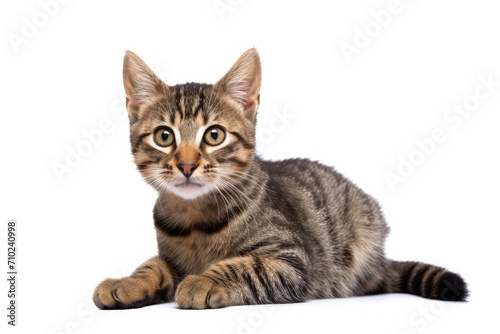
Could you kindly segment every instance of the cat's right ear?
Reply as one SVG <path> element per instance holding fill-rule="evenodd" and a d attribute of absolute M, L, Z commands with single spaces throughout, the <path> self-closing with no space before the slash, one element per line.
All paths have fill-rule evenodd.
<path fill-rule="evenodd" d="M 149 100 L 160 94 L 164 94 L 168 91 L 168 87 L 146 64 L 141 58 L 131 51 L 127 51 L 124 57 L 123 72 L 124 87 L 126 94 L 126 104 L 131 123 L 133 123 L 137 120 L 139 111 L 144 104 Z"/>

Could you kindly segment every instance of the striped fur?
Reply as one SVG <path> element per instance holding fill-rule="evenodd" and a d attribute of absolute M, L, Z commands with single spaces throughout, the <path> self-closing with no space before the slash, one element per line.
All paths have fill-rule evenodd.
<path fill-rule="evenodd" d="M 246 52 L 220 81 L 213 85 L 191 83 L 170 87 L 164 83 L 133 53 L 127 51 L 124 64 L 124 77 L 130 121 L 130 135 L 132 152 L 141 175 L 160 193 L 154 209 L 154 225 L 156 230 L 159 254 L 142 265 L 129 277 L 105 280 L 95 289 L 94 302 L 101 309 L 128 308 L 175 300 L 181 308 L 218 308 L 232 305 L 299 302 L 312 299 L 356 296 L 380 293 L 408 293 L 434 299 L 464 301 L 468 294 L 466 284 L 460 276 L 442 268 L 417 262 L 397 262 L 386 259 L 383 248 L 388 229 L 377 202 L 332 168 L 304 159 L 293 159 L 273 162 L 261 160 L 255 153 L 255 130 L 260 84 L 260 62 L 257 52 L 253 49 Z M 175 144 L 163 148 L 154 142 L 154 134 L 158 127 L 164 127 L 175 136 Z M 213 147 L 203 140 L 208 128 L 215 125 L 225 131 L 223 142 Z M 194 169 L 191 176 L 181 173 L 186 163 Z"/>

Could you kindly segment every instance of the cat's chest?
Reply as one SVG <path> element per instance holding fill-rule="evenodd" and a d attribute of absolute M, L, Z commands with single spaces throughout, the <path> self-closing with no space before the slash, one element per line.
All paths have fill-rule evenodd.
<path fill-rule="evenodd" d="M 211 264 L 220 260 L 226 256 L 228 249 L 224 234 L 226 233 L 207 233 L 199 231 L 192 231 L 189 235 L 172 237 L 168 236 L 158 236 L 160 257 L 165 257 L 179 269 L 183 274 L 195 274 L 200 273 L 207 269 Z"/>

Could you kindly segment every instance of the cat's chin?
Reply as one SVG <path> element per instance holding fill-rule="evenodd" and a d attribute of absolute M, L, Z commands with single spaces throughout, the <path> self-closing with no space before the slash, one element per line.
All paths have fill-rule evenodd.
<path fill-rule="evenodd" d="M 167 184 L 167 190 L 181 198 L 187 200 L 192 200 L 204 195 L 211 191 L 210 187 L 206 185 L 194 182 L 187 181 L 182 183 L 172 184 Z"/>

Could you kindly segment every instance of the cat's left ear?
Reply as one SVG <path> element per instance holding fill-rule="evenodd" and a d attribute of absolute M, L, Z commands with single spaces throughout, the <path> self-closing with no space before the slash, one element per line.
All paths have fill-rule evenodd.
<path fill-rule="evenodd" d="M 240 105 L 245 116 L 249 119 L 254 120 L 256 115 L 260 100 L 261 72 L 261 66 L 259 54 L 255 49 L 250 49 L 243 54 L 235 63 L 232 67 L 214 86 L 214 91 L 221 91 L 235 101 Z"/>
<path fill-rule="evenodd" d="M 131 123 L 135 122 L 138 116 L 139 111 L 144 104 L 150 100 L 168 92 L 168 87 L 146 64 L 141 58 L 131 51 L 127 51 L 124 57 L 123 72 L 123 78 L 127 101 L 127 107 Z"/>

